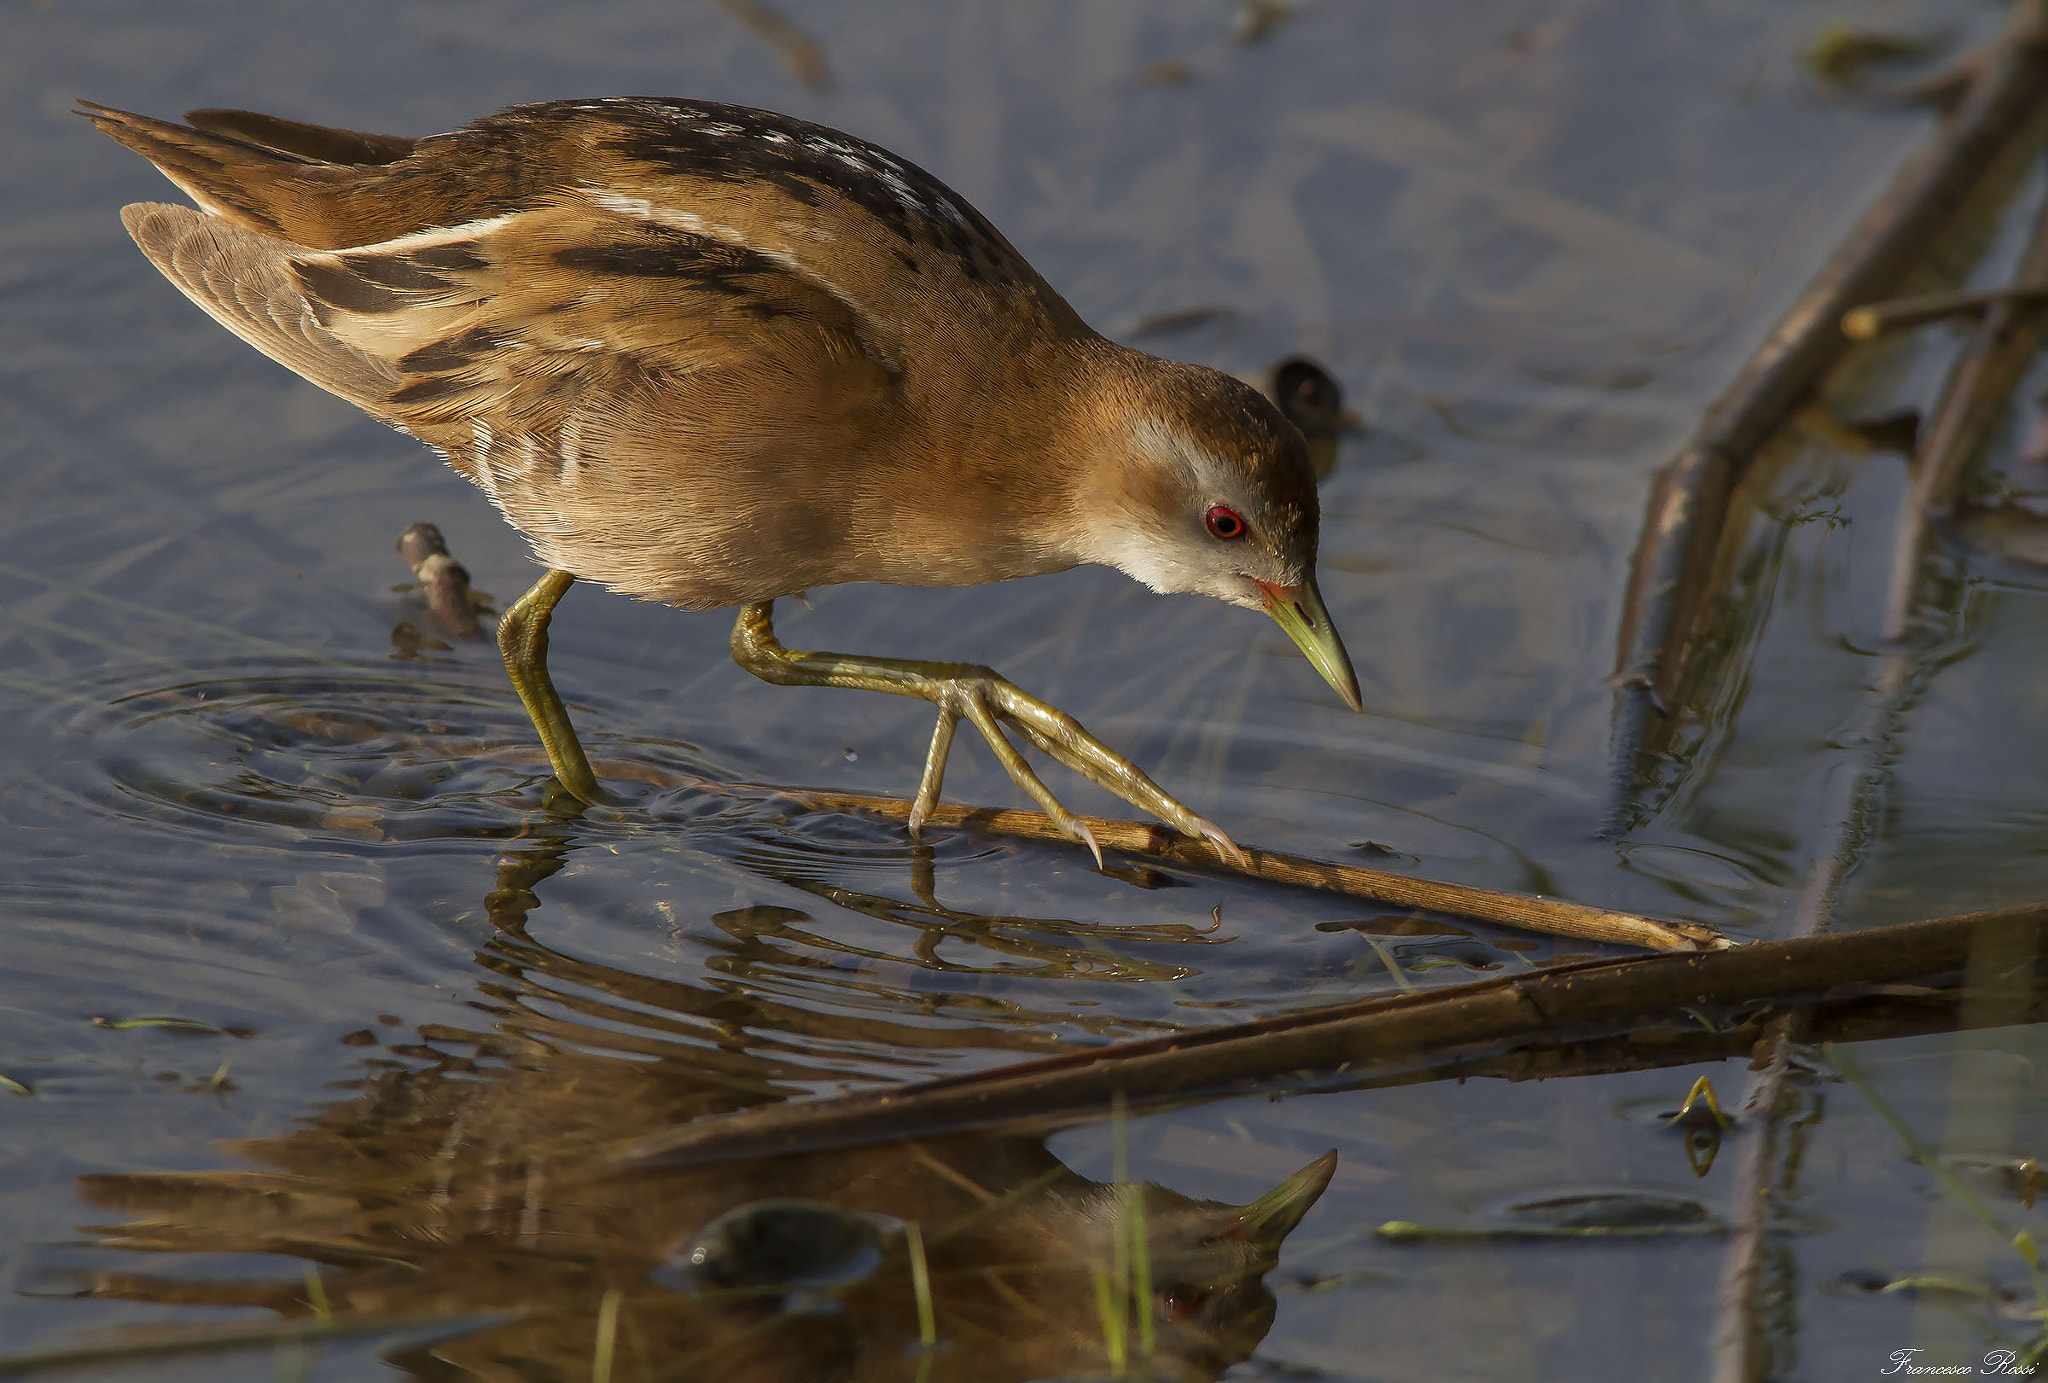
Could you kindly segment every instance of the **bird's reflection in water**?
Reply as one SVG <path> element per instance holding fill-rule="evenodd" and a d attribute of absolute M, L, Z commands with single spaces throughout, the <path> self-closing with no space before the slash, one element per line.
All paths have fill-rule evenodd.
<path fill-rule="evenodd" d="M 184 1255 L 179 1276 L 123 1271 L 94 1273 L 85 1289 L 104 1298 L 267 1308 L 284 1316 L 497 1313 L 495 1320 L 390 1359 L 414 1379 L 534 1380 L 590 1378 L 601 1315 L 613 1322 L 612 1379 L 821 1380 L 1021 1380 L 1105 1376 L 1115 1333 L 1125 1336 L 1129 1376 L 1207 1380 L 1251 1353 L 1270 1325 L 1275 1306 L 1260 1277 L 1331 1177 L 1335 1155 L 1319 1159 L 1247 1207 L 1193 1200 L 1159 1186 L 1097 1183 L 1068 1169 L 1043 1145 L 1048 1129 L 1001 1130 L 683 1168 L 624 1164 L 604 1151 L 676 1124 L 874 1077 L 873 1051 L 895 1045 L 909 1066 L 936 1044 L 1042 1046 L 1038 1035 L 963 1024 L 956 1030 L 846 1013 L 827 1016 L 759 998 L 740 985 L 719 988 L 640 976 L 555 951 L 527 932 L 526 914 L 571 847 L 557 838 L 505 858 L 489 907 L 501 930 L 478 955 L 488 972 L 475 1028 L 433 1027 L 363 1063 L 351 1097 L 323 1108 L 286 1135 L 241 1141 L 232 1149 L 259 1170 L 86 1177 L 86 1197 L 131 1219 L 99 1230 L 104 1247 Z M 927 1261 L 938 1348 L 923 1351 L 906 1225 L 917 1226 Z M 192 1275 L 192 1254 L 281 1254 L 303 1262 L 265 1277 L 239 1277 L 248 1260 L 223 1260 L 217 1276 Z M 1120 1324 L 1104 1313 L 1102 1282 L 1118 1263 L 1126 1282 L 1151 1284 Z M 864 900 L 933 925 L 942 912 L 925 886 L 919 904 Z M 832 1054 L 850 1043 L 863 1050 L 861 1068 Z M 1142 1223 L 1143 1254 L 1128 1251 L 1132 1224 Z"/>
<path fill-rule="evenodd" d="M 1199 974 L 1194 968 L 1149 961 L 1128 952 L 1131 946 L 1145 943 L 1214 944 L 1216 927 L 1198 928 L 1176 923 L 1136 924 L 974 913 L 947 906 L 937 898 L 931 849 L 913 846 L 910 883 L 915 902 L 868 893 L 820 878 L 815 853 L 799 864 L 785 864 L 766 852 L 740 852 L 737 861 L 764 876 L 858 915 L 914 930 L 909 956 L 926 969 L 968 973 L 1123 980 L 1173 981 Z M 904 957 L 852 945 L 799 925 L 810 918 L 796 909 L 757 905 L 718 914 L 712 920 L 739 944 L 731 958 L 740 964 L 768 958 L 771 941 L 816 957 L 837 952 L 877 961 L 899 960 Z M 1158 874 L 1125 867 L 1129 874 Z M 955 942 L 942 957 L 941 945 Z"/>

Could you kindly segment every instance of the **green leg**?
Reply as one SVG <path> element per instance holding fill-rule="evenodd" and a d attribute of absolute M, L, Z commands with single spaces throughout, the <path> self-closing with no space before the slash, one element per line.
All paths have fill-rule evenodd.
<path fill-rule="evenodd" d="M 566 710 L 547 672 L 548 629 L 553 609 L 576 579 L 567 571 L 549 570 L 500 617 L 496 636 L 508 673 L 541 739 L 558 780 L 577 799 L 587 804 L 600 800 L 601 792 Z"/>
<path fill-rule="evenodd" d="M 1191 837 L 1208 841 L 1221 853 L 1242 862 L 1243 855 L 1226 834 L 1173 798 L 1128 760 L 1105 747 L 1070 716 L 1026 693 L 985 666 L 788 650 L 774 637 L 771 601 L 743 607 L 732 634 L 731 647 L 736 663 L 755 675 L 778 685 L 834 686 L 919 697 L 938 707 L 938 721 L 909 824 L 913 838 L 937 804 L 945 766 L 958 722 L 965 720 L 984 737 L 1009 775 L 1069 837 L 1087 845 L 1101 863 L 1100 851 L 1086 825 L 1063 807 L 1001 731 L 1005 724 L 1031 745 L 1081 775 Z"/>

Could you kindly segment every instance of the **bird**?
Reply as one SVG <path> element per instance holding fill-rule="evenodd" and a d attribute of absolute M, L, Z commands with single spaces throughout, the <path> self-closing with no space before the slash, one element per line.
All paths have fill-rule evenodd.
<path fill-rule="evenodd" d="M 964 719 L 1063 834 L 1102 856 L 1088 826 L 1061 804 L 1004 731 L 1222 855 L 1243 860 L 1233 840 L 1064 713 L 982 665 L 785 649 L 772 628 L 773 601 L 836 583 L 972 586 L 1102 563 L 1162 593 L 1195 592 L 1269 614 L 1351 709 L 1362 709 L 1355 672 L 1317 587 L 1317 481 L 1300 431 L 1253 387 L 1218 370 L 1148 355 L 1097 334 L 980 212 L 928 172 L 854 135 L 769 111 L 691 99 L 622 97 L 523 104 L 428 138 L 367 134 L 235 109 L 192 110 L 183 125 L 80 100 L 79 114 L 151 162 L 196 204 L 133 203 L 121 219 L 150 262 L 216 321 L 270 358 L 425 444 L 486 493 L 546 571 L 499 619 L 498 646 L 559 783 L 582 804 L 606 800 L 546 666 L 553 609 L 576 580 L 691 610 L 740 606 L 730 645 L 739 666 L 773 684 L 844 687 L 923 698 L 937 707 L 936 725 L 908 823 L 913 839 L 937 805 L 956 728 Z"/>

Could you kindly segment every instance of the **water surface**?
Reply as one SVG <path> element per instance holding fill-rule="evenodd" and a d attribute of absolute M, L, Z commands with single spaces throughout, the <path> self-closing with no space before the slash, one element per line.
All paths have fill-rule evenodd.
<path fill-rule="evenodd" d="M 728 613 L 684 614 L 577 587 L 555 620 L 552 668 L 622 806 L 565 822 L 543 810 L 544 761 L 490 647 L 397 657 L 392 626 L 422 618 L 392 544 L 407 523 L 436 521 L 481 587 L 509 601 L 534 570 L 483 497 L 415 446 L 249 352 L 166 286 L 121 234 L 116 209 L 172 190 L 66 110 L 77 95 L 152 114 L 237 105 L 359 128 L 427 133 L 519 100 L 670 93 L 770 106 L 860 133 L 929 168 L 975 202 L 1091 321 L 1115 336 L 1162 312 L 1227 309 L 1146 347 L 1249 373 L 1294 350 L 1322 359 L 1366 421 L 1324 489 L 1323 593 L 1359 664 L 1367 714 L 1349 714 L 1267 621 L 1092 570 L 971 591 L 833 588 L 778 610 L 789 645 L 990 661 L 1066 709 L 1244 842 L 1421 872 L 1774 936 L 1828 826 L 1815 810 L 1869 659 L 1903 460 L 1801 433 L 1739 515 L 1748 623 L 1655 813 L 1620 840 L 1601 838 L 1617 605 L 1651 474 L 1926 127 L 1926 115 L 1823 93 L 1798 60 L 1836 8 L 1761 0 L 1308 4 L 1255 47 L 1233 46 L 1222 4 L 785 5 L 830 57 L 832 86 L 805 90 L 763 42 L 713 5 L 155 6 L 109 2 L 15 7 L 4 27 L 0 304 L 0 1072 L 34 1092 L 0 1102 L 0 1343 L 23 1350 L 144 1326 L 304 1315 L 309 1260 L 359 1307 L 552 1305 L 508 1350 L 577 1377 L 604 1284 L 641 1281 L 704 1217 L 784 1183 L 678 1181 L 638 1226 L 639 1189 L 589 1223 L 525 1226 L 532 1154 L 734 1108 L 986 1067 L 1078 1045 L 1280 1013 L 1394 984 L 1361 919 L 1380 910 L 1168 869 L 1165 888 L 1095 874 L 1080 850 L 938 831 L 919 852 L 890 825 L 794 809 L 771 785 L 909 793 L 929 733 L 924 707 L 846 692 L 764 688 L 725 657 Z M 1333 1146 L 1339 1169 L 1266 1278 L 1278 1315 L 1234 1315 L 1235 1378 L 1703 1378 L 1717 1241 L 1408 1248 L 1369 1238 L 1382 1219 L 1468 1224 L 1519 1200 L 1618 1190 L 1691 1197 L 1724 1216 L 1727 1168 L 1699 1180 L 1644 1109 L 1675 1105 L 1691 1070 L 1509 1085 L 1490 1081 L 1219 1104 L 1136 1120 L 1125 1130 L 1131 1174 L 1177 1196 L 1243 1205 Z M 2048 612 L 2032 570 L 1958 548 L 1948 652 L 1908 712 L 1841 915 L 1855 926 L 2039 899 Z M 1836 1289 L 1846 1272 L 2024 1279 L 2012 1252 L 1962 1219 L 1852 1090 L 1817 1086 L 1781 1300 L 1799 1350 L 1785 1377 L 1859 1377 L 1900 1346 L 1972 1361 L 1997 1338 L 1984 1310 Z M 2041 1146 L 2037 1030 L 1877 1045 L 1862 1060 L 1906 1120 L 1959 1155 L 2022 1157 Z M 995 1184 L 1114 1177 L 1108 1125 L 944 1149 L 937 1162 Z M 1389 943 L 1411 983 L 1438 985 L 1587 949 L 1480 928 Z M 790 1178 L 829 1198 L 866 1174 L 893 1215 L 956 1184 L 901 1149 Z M 308 1377 L 364 1377 L 380 1348 L 422 1377 L 497 1377 L 476 1344 L 440 1345 L 444 1364 L 376 1343 L 325 1347 Z M 1841 394 L 1844 410 L 1924 405 L 1940 379 L 1941 336 Z M 1978 4 L 1888 0 L 1856 7 L 1858 23 L 1969 40 L 1997 19 Z M 163 1181 L 172 1172 L 298 1177 L 297 1251 L 247 1221 L 254 1182 Z M 969 802 L 1019 801 L 991 759 L 962 739 L 947 790 Z M 262 1353 L 134 1366 L 135 1377 L 277 1377 Z M 483 1257 L 433 1259 L 435 1198 L 470 1209 Z M 846 1345 L 830 1321 L 759 1368 L 799 1377 Z M 155 1217 L 179 1229 L 107 1245 L 80 1227 Z M 1005 1377 L 1055 1376 L 1080 1364 L 1020 1348 Z M 247 1035 L 92 1024 L 167 1013 Z M 379 1147 L 412 1170 L 382 1183 L 354 1163 Z M 870 1348 L 873 1377 L 915 1377 L 916 1359 Z M 1079 1276 L 1041 1307 L 1088 1316 Z M 868 1313 L 902 1335 L 900 1281 Z M 1116 810 L 1102 794 L 1057 778 L 1076 810 Z M 1030 1343 L 1017 1305 L 984 1338 Z"/>

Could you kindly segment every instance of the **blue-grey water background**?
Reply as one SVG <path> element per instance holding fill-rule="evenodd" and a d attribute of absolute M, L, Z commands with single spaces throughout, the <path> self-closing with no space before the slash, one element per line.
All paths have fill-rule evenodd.
<path fill-rule="evenodd" d="M 166 285 L 122 235 L 118 207 L 176 191 L 67 110 L 76 96 L 153 114 L 236 105 L 355 128 L 425 134 L 514 102 L 575 95 L 680 94 L 772 107 L 858 133 L 929 168 L 979 206 L 1094 325 L 1121 337 L 1165 311 L 1224 309 L 1146 348 L 1250 373 L 1295 350 L 1324 361 L 1364 420 L 1324 490 L 1322 591 L 1360 669 L 1366 714 L 1349 714 L 1266 620 L 1194 598 L 1161 598 L 1102 568 L 978 590 L 830 589 L 779 611 L 789 645 L 989 661 L 1078 718 L 1247 843 L 1416 871 L 1774 936 L 1827 828 L 1816 809 L 1850 752 L 1834 738 L 1871 663 L 1904 458 L 1807 440 L 1750 495 L 1756 619 L 1676 794 L 1621 840 L 1602 839 L 1615 622 L 1650 476 L 1928 126 L 1928 115 L 1823 90 L 1799 55 L 1831 23 L 1940 35 L 1953 51 L 1993 30 L 2000 8 L 1964 0 L 1607 0 L 1313 3 L 1243 47 L 1224 3 L 785 4 L 831 61 L 830 88 L 807 91 L 762 40 L 709 3 L 153 4 L 15 0 L 0 21 L 0 1072 L 34 1093 L 0 1096 L 0 1350 L 54 1344 L 122 1327 L 253 1314 L 37 1295 L 46 1254 L 106 1216 L 76 1194 L 80 1174 L 234 1168 L 221 1140 L 286 1133 L 356 1070 L 344 1034 L 474 1023 L 495 858 L 539 806 L 544 763 L 490 646 L 395 658 L 390 629 L 421 614 L 392 541 L 409 522 L 436 521 L 481 588 L 509 601 L 534 575 L 520 541 L 476 491 L 418 447 L 248 351 Z M 941 834 L 933 887 L 952 911 L 1073 924 L 1061 944 L 1008 949 L 969 929 L 943 935 L 834 904 L 829 888 L 915 902 L 911 849 L 890 826 L 791 813 L 766 792 L 704 793 L 690 779 L 908 794 L 929 734 L 923 706 L 849 692 L 766 688 L 728 661 L 726 613 L 686 614 L 576 588 L 556 618 L 551 664 L 596 759 L 647 769 L 632 806 L 582 823 L 528 925 L 548 946 L 630 972 L 765 996 L 808 1016 L 850 1086 L 982 1067 L 1062 1045 L 1275 1014 L 1391 984 L 1351 904 L 1206 879 L 1153 891 L 1092 873 L 1078 850 Z M 1428 1251 L 1374 1245 L 1378 1221 L 1467 1222 L 1503 1200 L 1590 1188 L 1721 1196 L 1640 1113 L 1682 1095 L 1691 1071 L 1235 1102 L 1138 1121 L 1134 1170 L 1188 1193 L 1243 1201 L 1331 1145 L 1341 1171 L 1283 1262 L 1278 1319 L 1243 1378 L 1699 1378 L 1721 1254 L 1715 1240 Z M 1904 722 L 1841 913 L 1855 927 L 2047 896 L 2048 611 L 2034 567 L 1960 551 L 1967 617 Z M 1804 1159 L 1793 1286 L 1801 1379 L 1862 1377 L 1909 1343 L 1959 1363 L 1989 1348 L 1981 1314 L 1829 1288 L 1849 1270 L 2024 1280 L 2012 1252 L 1963 1221 L 1854 1092 L 1831 1087 Z M 1864 1058 L 1904 1117 L 1958 1154 L 2026 1155 L 2045 1128 L 2037 1031 L 1889 1043 Z M 1416 983 L 1443 983 L 1587 949 L 1488 933 L 1397 946 Z M 1853 413 L 1925 403 L 1939 379 L 1939 340 L 1897 357 Z M 983 750 L 962 738 L 946 786 L 964 801 L 1020 800 Z M 148 1013 L 251 1029 L 242 1039 L 92 1025 Z M 1083 1129 L 1054 1142 L 1077 1168 L 1107 1176 L 1107 1135 Z M 793 927 L 748 930 L 747 908 L 801 911 Z M 1062 776 L 1053 785 L 1078 810 L 1116 805 Z"/>

